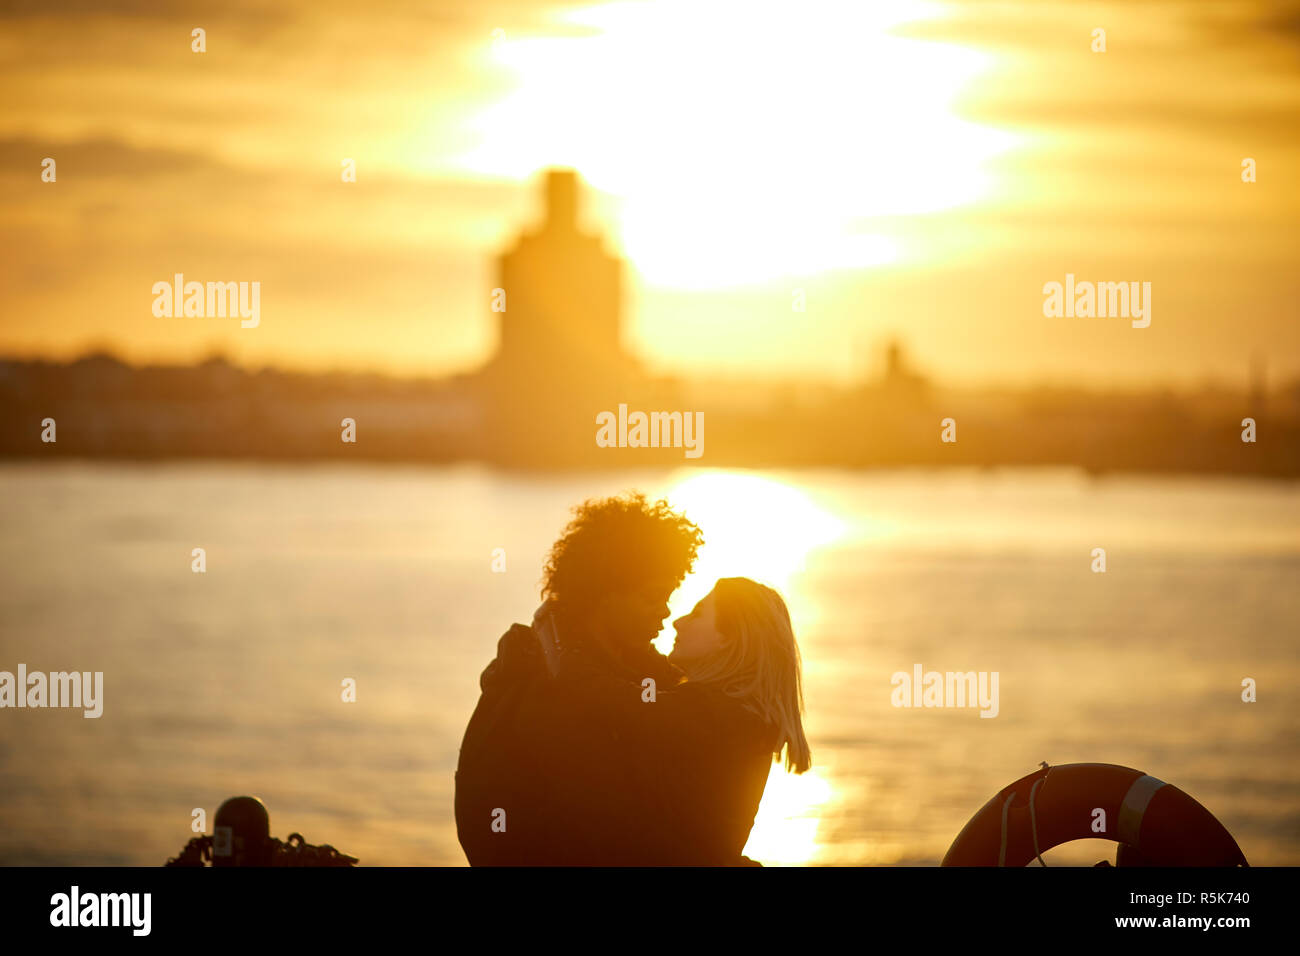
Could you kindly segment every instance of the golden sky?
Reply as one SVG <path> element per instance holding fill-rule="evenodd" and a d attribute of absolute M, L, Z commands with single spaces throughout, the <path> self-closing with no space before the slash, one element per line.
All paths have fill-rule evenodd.
<path fill-rule="evenodd" d="M 591 4 L 482 0 L 471 3 L 41 0 L 0 12 L 0 353 L 64 357 L 103 346 L 136 360 L 191 360 L 219 350 L 246 364 L 436 374 L 474 368 L 493 348 L 493 255 L 536 215 L 535 176 L 548 165 L 573 165 L 590 183 L 586 216 L 630 262 L 627 344 L 661 371 L 847 380 L 865 371 L 882 339 L 897 336 L 924 370 L 954 384 L 1074 380 L 1099 386 L 1244 378 L 1251 354 L 1267 355 L 1271 380 L 1300 373 L 1300 7 L 1291 0 L 1212 2 L 728 2 L 677 0 Z M 1042 285 L 1070 272 L 1082 280 L 1152 282 L 1152 325 L 1139 331 L 1120 319 L 1044 318 Z M 253 330 L 226 319 L 154 318 L 151 287 L 180 271 L 187 279 L 261 282 L 261 323 Z M 1258 183 L 1241 183 L 1242 157 L 1257 159 Z M 41 159 L 56 158 L 58 182 L 41 183 Z M 340 182 L 342 158 L 356 159 L 357 183 Z M 191 53 L 192 28 L 206 29 L 207 53 Z M 1097 27 L 1106 30 L 1106 53 L 1091 51 Z M 791 311 L 793 290 L 804 289 L 806 312 Z"/>

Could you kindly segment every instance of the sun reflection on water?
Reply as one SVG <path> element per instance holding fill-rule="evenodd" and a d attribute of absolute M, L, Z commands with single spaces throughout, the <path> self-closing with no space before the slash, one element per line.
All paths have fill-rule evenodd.
<path fill-rule="evenodd" d="M 817 837 L 822 809 L 833 793 L 833 785 L 814 768 L 800 775 L 787 773 L 781 764 L 773 764 L 744 854 L 766 865 L 794 865 L 805 864 L 812 860 L 819 848 Z"/>
<path fill-rule="evenodd" d="M 745 576 L 778 589 L 786 598 L 797 573 L 803 569 L 810 554 L 838 538 L 845 530 L 845 524 L 794 487 L 773 479 L 738 471 L 719 470 L 694 473 L 670 487 L 665 497 L 703 529 L 705 540 L 693 571 L 669 603 L 674 615 L 684 613 L 709 592 L 719 577 Z M 666 652 L 671 645 L 671 627 L 662 648 Z"/>
<path fill-rule="evenodd" d="M 796 488 L 771 478 L 735 471 L 696 472 L 670 487 L 665 497 L 700 526 L 706 536 L 693 573 L 669 602 L 672 611 L 666 631 L 655 642 L 665 654 L 673 644 L 672 618 L 685 613 L 712 588 L 718 577 L 745 576 L 774 587 L 792 604 L 792 592 L 809 556 L 844 535 L 847 525 Z M 806 863 L 816 855 L 821 808 L 833 794 L 832 783 L 814 768 L 801 775 L 788 774 L 781 764 L 774 764 L 744 853 L 769 866 Z"/>

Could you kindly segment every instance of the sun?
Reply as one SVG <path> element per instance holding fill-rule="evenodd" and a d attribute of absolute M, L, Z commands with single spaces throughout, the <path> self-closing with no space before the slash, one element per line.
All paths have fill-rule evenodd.
<path fill-rule="evenodd" d="M 623 250 L 645 280 L 660 287 L 709 288 L 759 283 L 789 276 L 881 265 L 898 258 L 898 245 L 879 218 L 931 212 L 974 200 L 987 190 L 983 164 L 1015 142 L 1013 136 L 960 119 L 953 111 L 954 98 L 991 62 L 989 56 L 970 49 L 900 36 L 894 30 L 905 22 L 944 15 L 944 7 L 915 0 L 873 4 L 862 0 L 809 0 L 797 6 L 760 0 L 659 0 L 653 3 L 608 3 L 565 13 L 559 35 L 503 40 L 492 45 L 492 63 L 513 77 L 512 92 L 477 116 L 478 145 L 461 159 L 472 173 L 526 179 L 548 164 L 573 166 L 597 189 L 618 199 L 617 219 Z"/>

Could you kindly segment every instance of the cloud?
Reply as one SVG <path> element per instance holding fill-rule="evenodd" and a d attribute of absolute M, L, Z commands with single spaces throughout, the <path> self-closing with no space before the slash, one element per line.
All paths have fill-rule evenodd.
<path fill-rule="evenodd" d="M 0 138 L 0 175 L 30 176 L 43 158 L 55 152 L 61 175 L 88 174 L 97 178 L 209 174 L 219 170 L 229 171 L 229 167 L 208 155 L 162 148 L 141 149 L 111 138 L 100 138 L 59 142 L 29 138 Z"/>

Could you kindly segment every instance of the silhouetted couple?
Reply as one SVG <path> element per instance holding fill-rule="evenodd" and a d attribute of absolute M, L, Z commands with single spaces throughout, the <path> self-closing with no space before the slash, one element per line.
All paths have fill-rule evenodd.
<path fill-rule="evenodd" d="M 456 777 L 455 811 L 459 838 L 471 865 L 741 865 L 753 862 L 742 856 L 773 760 L 785 752 L 785 769 L 802 774 L 811 764 L 803 728 L 800 659 L 785 604 L 776 591 L 744 578 L 722 578 L 690 614 L 677 620 L 674 650 L 666 659 L 651 645 L 668 613 L 668 599 L 690 571 L 703 538 L 697 527 L 662 501 L 651 503 L 635 494 L 584 503 L 551 551 L 544 572 L 541 604 L 530 626 L 516 624 L 499 640 L 497 656 L 480 677 L 481 697 L 464 735 Z"/>

